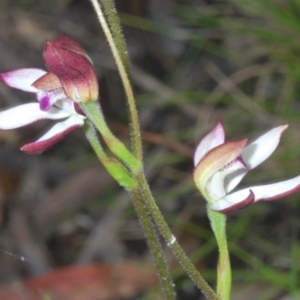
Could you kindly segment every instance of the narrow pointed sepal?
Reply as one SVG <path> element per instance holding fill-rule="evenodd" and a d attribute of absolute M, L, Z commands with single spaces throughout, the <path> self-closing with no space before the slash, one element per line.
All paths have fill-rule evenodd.
<path fill-rule="evenodd" d="M 11 71 L 4 73 L 0 73 L 0 80 L 10 87 L 22 90 L 28 92 L 36 93 L 37 89 L 33 86 L 32 85 L 35 81 L 46 73 L 44 70 L 33 68 L 22 68 L 24 69 L 19 69 Z"/>
<path fill-rule="evenodd" d="M 73 131 L 83 126 L 84 120 L 83 118 L 76 116 L 70 116 L 66 121 L 60 122 L 54 125 L 48 132 L 35 142 L 29 143 L 20 148 L 21 150 L 30 154 L 40 154 L 48 149 L 60 141 Z"/>
<path fill-rule="evenodd" d="M 296 192 L 300 191 L 300 176 L 298 176 L 291 179 L 283 181 L 276 183 L 266 185 L 251 187 L 255 195 L 255 202 L 262 201 L 271 201 L 279 199 L 290 195 Z"/>
<path fill-rule="evenodd" d="M 194 156 L 194 165 L 196 166 L 203 157 L 212 149 L 224 143 L 225 139 L 225 133 L 224 128 L 221 121 L 219 119 L 218 121 L 214 128 L 206 135 L 202 138 L 197 147 Z"/>

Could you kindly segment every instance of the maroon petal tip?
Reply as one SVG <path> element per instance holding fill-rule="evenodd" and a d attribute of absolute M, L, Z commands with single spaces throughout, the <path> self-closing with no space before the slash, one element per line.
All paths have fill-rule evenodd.
<path fill-rule="evenodd" d="M 48 139 L 29 143 L 21 147 L 20 150 L 25 152 L 29 154 L 40 154 L 44 152 L 60 141 L 73 131 L 81 127 L 80 125 L 75 125 L 71 127 Z"/>
<path fill-rule="evenodd" d="M 218 212 L 226 214 L 234 211 L 240 210 L 250 205 L 254 202 L 255 198 L 255 196 L 251 189 L 250 191 L 249 189 L 249 195 L 245 199 L 240 202 L 233 205 L 222 210 L 218 210 Z"/>

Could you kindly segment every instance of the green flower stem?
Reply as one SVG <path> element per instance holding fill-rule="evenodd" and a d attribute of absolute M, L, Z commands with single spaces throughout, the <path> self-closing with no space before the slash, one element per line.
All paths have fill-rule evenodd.
<path fill-rule="evenodd" d="M 155 229 L 147 210 L 144 204 L 138 188 L 134 188 L 131 192 L 132 197 L 135 208 L 142 226 L 150 248 L 153 257 L 160 282 L 165 299 L 170 300 L 175 300 L 175 293 L 173 281 L 168 267 L 164 258 L 163 251 L 161 247 L 159 239 L 155 231 Z"/>
<path fill-rule="evenodd" d="M 209 300 L 215 300 L 219 299 L 217 296 L 195 267 L 189 258 L 185 253 L 170 230 L 153 197 L 143 173 L 139 172 L 138 174 L 134 176 L 140 189 L 151 215 L 159 229 L 165 240 L 167 244 L 173 252 L 182 266 L 189 276 Z M 221 298 L 220 299 L 224 300 L 226 299 Z"/>
<path fill-rule="evenodd" d="M 110 24 L 110 28 L 109 27 L 103 14 L 101 6 L 97 0 L 90 0 L 92 3 L 109 44 L 118 68 L 127 98 L 131 120 L 133 152 L 138 161 L 142 162 L 142 149 L 138 116 L 131 84 L 128 75 L 128 59 L 126 54 L 125 45 L 118 20 L 116 23 L 117 16 L 111 0 L 103 0 L 103 5 L 105 8 Z M 191 278 L 207 297 L 209 299 L 218 299 L 215 293 L 198 272 L 190 260 L 186 255 L 176 240 L 169 228 L 158 208 L 152 195 L 144 176 L 143 170 L 142 168 L 135 172 L 134 171 L 134 176 L 138 183 L 141 193 L 153 219 L 159 228 L 167 243 Z M 111 33 L 110 29 L 114 32 Z M 122 50 L 122 56 L 120 53 Z"/>
<path fill-rule="evenodd" d="M 123 85 L 127 98 L 129 109 L 131 121 L 131 125 L 133 152 L 135 156 L 138 161 L 142 162 L 142 149 L 140 133 L 140 129 L 137 109 L 136 108 L 135 100 L 132 88 L 131 83 L 128 76 L 128 68 L 129 64 L 125 47 L 125 43 L 120 29 L 119 22 L 114 22 L 118 15 L 113 16 L 114 12 L 110 10 L 114 5 L 108 6 L 109 0 L 102 2 L 106 7 L 107 16 L 110 18 L 111 25 L 111 29 L 114 30 L 114 35 L 112 35 L 111 31 L 103 14 L 101 6 L 98 0 L 90 0 L 92 4 L 97 15 L 98 19 L 106 37 L 118 68 L 119 72 Z M 125 52 L 120 56 L 120 50 Z M 121 49 L 117 49 L 122 43 Z M 115 41 L 115 40 L 118 41 L 118 47 Z M 123 40 L 123 42 L 119 41 Z"/>
<path fill-rule="evenodd" d="M 127 187 L 130 192 L 132 196 L 135 208 L 140 221 L 145 233 L 151 252 L 153 256 L 156 267 L 164 295 L 166 300 L 175 300 L 175 294 L 174 287 L 170 273 L 166 263 L 164 259 L 163 252 L 159 240 L 152 222 L 147 210 L 144 205 L 143 200 L 140 195 L 139 190 L 136 186 L 136 182 L 134 180 L 134 184 L 130 186 L 127 183 Z M 110 162 L 110 159 L 106 154 L 103 149 L 98 139 L 92 124 L 85 124 L 84 129 L 86 136 L 99 159 L 110 174 L 111 174 L 111 169 L 107 168 L 107 162 Z M 120 169 L 117 169 L 117 177 L 121 176 L 120 175 Z M 119 178 L 115 178 L 121 185 L 125 185 L 119 182 Z M 110 163 L 108 165 L 110 167 Z M 114 173 L 112 176 L 114 177 Z"/>
<path fill-rule="evenodd" d="M 108 147 L 111 151 L 113 153 L 129 167 L 129 169 L 135 172 L 141 168 L 141 163 L 139 163 L 137 159 L 133 156 L 122 142 L 114 136 L 115 135 L 111 132 L 106 123 L 99 104 L 95 101 L 96 102 L 92 102 L 80 103 L 80 106 L 86 115 L 99 131 Z"/>
<path fill-rule="evenodd" d="M 126 48 L 118 18 L 115 12 L 115 8 L 113 2 L 105 0 L 103 1 L 108 19 L 111 20 L 111 24 L 113 32 L 119 32 L 113 37 L 111 33 L 101 10 L 100 4 L 95 0 L 91 0 L 101 25 L 104 31 L 111 48 L 120 73 L 129 104 L 131 120 L 132 141 L 133 147 L 133 151 L 138 163 L 140 160 L 141 164 L 125 161 L 133 171 L 142 169 L 142 150 L 138 117 L 134 96 L 129 78 L 129 61 L 126 52 Z M 142 223 L 149 246 L 153 255 L 160 280 L 166 299 L 170 300 L 175 299 L 174 285 L 170 274 L 169 269 L 164 260 L 160 243 L 153 227 L 151 220 L 144 207 L 137 198 L 138 192 L 133 189 L 132 194 L 136 210 Z M 100 129 L 106 123 L 98 120 L 98 129 L 103 134 Z M 106 125 L 104 127 L 109 139 L 110 137 L 110 132 Z M 118 42 L 116 46 L 114 41 Z M 119 51 L 119 49 L 121 49 L 121 56 Z M 93 122 L 95 121 L 93 117 Z"/>
<path fill-rule="evenodd" d="M 105 12 L 108 21 L 111 28 L 111 33 L 113 36 L 116 47 L 120 56 L 120 58 L 125 68 L 128 75 L 129 77 L 129 68 L 130 70 L 129 59 L 127 53 L 126 46 L 121 27 L 119 18 L 117 14 L 117 11 L 113 2 L 114 1 L 108 0 L 102 0 L 102 2 Z"/>
<path fill-rule="evenodd" d="M 136 185 L 136 181 L 132 177 L 128 171 L 117 159 L 113 158 L 107 156 L 102 147 L 98 139 L 94 128 L 92 124 L 85 124 L 84 129 L 87 138 L 92 146 L 94 151 L 97 155 L 98 158 L 101 162 L 110 175 L 122 186 L 128 189 L 133 189 Z"/>
<path fill-rule="evenodd" d="M 230 300 L 231 288 L 231 271 L 230 260 L 226 236 L 226 215 L 216 212 L 212 210 L 208 207 L 207 209 L 209 218 L 211 223 L 212 228 L 216 238 L 219 250 L 219 257 L 217 277 L 217 294 L 221 300 Z"/>

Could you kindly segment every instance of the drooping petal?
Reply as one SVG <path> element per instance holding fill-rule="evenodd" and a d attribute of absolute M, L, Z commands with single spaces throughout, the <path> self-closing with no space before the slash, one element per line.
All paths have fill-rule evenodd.
<path fill-rule="evenodd" d="M 28 92 L 36 93 L 37 89 L 33 86 L 32 85 L 36 80 L 46 74 L 46 71 L 40 69 L 30 68 L 23 68 L 25 69 L 20 69 L 4 73 L 0 73 L 0 80 L 4 82 L 7 85 L 14 88 L 22 90 Z"/>
<path fill-rule="evenodd" d="M 70 117 L 65 121 L 57 123 L 44 135 L 36 141 L 25 145 L 21 148 L 21 150 L 30 154 L 39 154 L 45 151 L 65 137 L 70 133 L 84 125 L 84 118 L 78 115 L 74 115 Z"/>
<path fill-rule="evenodd" d="M 98 101 L 98 84 L 97 77 L 92 64 L 86 53 L 77 42 L 67 37 L 61 37 L 51 42 L 48 42 L 44 49 L 43 55 L 45 63 L 50 72 L 54 73 L 59 79 L 66 95 L 69 98 L 76 102 Z"/>
<path fill-rule="evenodd" d="M 27 125 L 42 119 L 49 119 L 53 120 L 65 118 L 70 116 L 70 112 L 59 109 L 53 107 L 49 111 L 45 112 L 40 110 L 38 103 L 28 103 L 0 112 L 0 129 L 5 130 L 17 128 Z"/>
<path fill-rule="evenodd" d="M 253 203 L 255 199 L 255 195 L 251 189 L 245 189 L 240 191 L 227 195 L 223 198 L 210 205 L 210 208 L 213 210 L 224 213 L 228 213 L 234 211 L 239 210 L 246 207 Z"/>
<path fill-rule="evenodd" d="M 247 139 L 242 140 L 227 142 L 210 150 L 197 165 L 194 171 L 193 177 L 196 185 L 203 195 L 208 201 L 212 201 L 215 199 L 210 199 L 210 195 L 207 191 L 207 187 L 206 186 L 209 179 L 214 174 L 219 170 L 227 165 L 238 157 L 244 148 L 247 142 Z"/>
<path fill-rule="evenodd" d="M 248 188 L 243 189 L 225 196 L 225 197 L 216 202 L 210 205 L 213 210 L 226 213 L 233 211 L 238 210 L 247 206 L 253 202 L 266 201 L 270 201 L 279 199 L 294 193 L 300 190 L 300 176 L 284 181 L 267 185 L 256 186 Z"/>
<path fill-rule="evenodd" d="M 220 120 L 218 120 L 218 121 L 214 128 L 206 135 L 202 138 L 197 147 L 194 156 L 194 165 L 196 166 L 205 155 L 212 149 L 224 143 L 225 139 L 225 132 L 222 124 Z"/>
<path fill-rule="evenodd" d="M 224 197 L 227 193 L 225 188 L 226 184 L 227 178 L 232 172 L 243 171 L 247 170 L 247 168 L 245 164 L 241 158 L 238 158 L 230 163 L 219 170 L 208 180 L 206 188 L 208 194 L 209 193 L 210 194 L 212 199 L 218 199 Z"/>
<path fill-rule="evenodd" d="M 288 125 L 284 125 L 274 128 L 263 135 L 250 144 L 243 150 L 241 155 L 248 169 L 249 170 L 254 168 L 260 164 L 264 161 L 274 152 L 278 145 L 280 141 L 282 135 L 286 129 L 287 129 Z M 247 170 L 235 172 L 229 175 L 227 179 L 227 184 L 225 188 L 227 193 L 231 191 L 239 184 L 243 177 L 247 174 Z"/>
<path fill-rule="evenodd" d="M 270 201 L 282 198 L 298 191 L 300 191 L 300 176 L 296 177 L 288 180 L 266 185 L 252 187 L 250 188 L 253 192 L 255 196 L 255 202 L 262 201 Z"/>

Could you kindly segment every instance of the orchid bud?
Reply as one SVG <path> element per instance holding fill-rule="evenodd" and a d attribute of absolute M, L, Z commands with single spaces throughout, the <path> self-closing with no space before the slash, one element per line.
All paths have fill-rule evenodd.
<path fill-rule="evenodd" d="M 91 61 L 87 54 L 76 41 L 68 37 L 61 37 L 46 43 L 43 54 L 44 61 L 46 66 L 50 72 L 57 76 L 67 97 L 76 102 L 84 102 L 97 101 L 99 91 L 97 77 Z"/>

